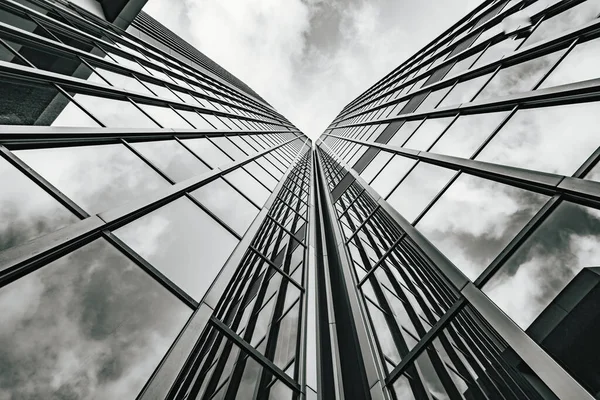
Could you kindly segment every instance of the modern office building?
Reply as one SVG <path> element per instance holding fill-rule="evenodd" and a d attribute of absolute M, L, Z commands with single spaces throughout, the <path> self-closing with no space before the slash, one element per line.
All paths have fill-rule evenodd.
<path fill-rule="evenodd" d="M 600 365 L 597 355 L 600 211 L 600 149 L 600 1 L 487 0 L 348 105 L 314 144 L 252 89 L 142 11 L 145 0 L 1 0 L 0 5 L 0 384 L 0 399 L 413 399 L 422 400 L 537 399 L 592 399 L 600 397 Z"/>

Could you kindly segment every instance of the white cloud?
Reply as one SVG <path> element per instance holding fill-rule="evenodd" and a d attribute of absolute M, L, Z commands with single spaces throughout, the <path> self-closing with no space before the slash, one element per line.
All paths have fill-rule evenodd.
<path fill-rule="evenodd" d="M 411 1 L 381 0 L 370 2 L 362 0 L 288 0 L 284 2 L 276 0 L 184 0 L 177 2 L 165 0 L 150 0 L 144 10 L 250 86 L 305 133 L 314 138 L 318 137 L 342 107 L 478 4 L 480 0 L 466 0 L 447 2 L 432 0 Z"/>

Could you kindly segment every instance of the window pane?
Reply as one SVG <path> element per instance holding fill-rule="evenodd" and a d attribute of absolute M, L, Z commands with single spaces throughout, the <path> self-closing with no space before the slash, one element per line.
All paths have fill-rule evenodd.
<path fill-rule="evenodd" d="M 437 153 L 466 158 L 470 158 L 484 141 L 508 114 L 508 112 L 497 112 L 472 115 L 462 115 L 449 127 L 430 151 L 434 153 Z"/>
<path fill-rule="evenodd" d="M 554 37 L 565 31 L 577 28 L 584 24 L 597 18 L 600 13 L 600 1 L 596 0 L 587 0 L 580 4 L 542 22 L 529 37 L 524 44 L 524 47 L 540 41 Z"/>
<path fill-rule="evenodd" d="M 400 128 L 389 141 L 387 145 L 402 146 L 404 143 L 421 123 L 422 119 L 417 121 L 405 121 L 403 125 Z"/>
<path fill-rule="evenodd" d="M 418 223 L 416 227 L 469 278 L 475 280 L 499 252 L 504 248 L 535 214 L 547 200 L 546 196 L 473 176 L 462 174 L 447 190 Z"/>
<path fill-rule="evenodd" d="M 438 108 L 449 106 L 457 106 L 463 103 L 470 102 L 489 78 L 491 74 L 487 74 L 479 77 L 468 80 L 469 81 L 459 82 L 442 101 L 439 105 Z"/>
<path fill-rule="evenodd" d="M 203 129 L 214 130 L 214 128 L 204 119 L 200 115 L 194 111 L 182 110 L 178 109 L 177 111 L 190 123 L 192 124 L 194 128 L 199 129 Z"/>
<path fill-rule="evenodd" d="M 600 242 L 600 212 L 595 209 L 563 201 L 556 209 L 501 268 L 484 287 L 484 292 L 523 329 L 527 329 L 561 291 L 585 268 L 597 265 L 600 261 L 600 253 L 596 250 Z"/>
<path fill-rule="evenodd" d="M 115 234 L 168 278 L 199 302 L 239 241 L 201 209 L 186 198 L 180 198 L 117 230 Z"/>
<path fill-rule="evenodd" d="M 407 176 L 387 200 L 392 206 L 411 223 L 425 208 L 456 173 L 455 171 L 420 162 Z"/>
<path fill-rule="evenodd" d="M 595 39 L 584 43 L 578 44 L 543 82 L 539 88 L 543 88 L 561 85 L 600 77 L 600 71 L 597 69 L 600 64 L 600 39 Z"/>
<path fill-rule="evenodd" d="M 0 251 L 13 247 L 73 223 L 79 220 L 65 208 L 42 189 L 2 158 L 0 158 L 0 178 L 3 188 L 0 192 Z"/>
<path fill-rule="evenodd" d="M 259 211 L 257 208 L 222 179 L 217 179 L 190 193 L 212 212 L 230 226 L 241 235 L 243 235 L 254 219 Z"/>
<path fill-rule="evenodd" d="M 423 102 L 419 106 L 414 112 L 422 112 L 434 109 L 438 104 L 443 97 L 448 93 L 452 86 L 450 86 L 431 92 Z"/>
<path fill-rule="evenodd" d="M 448 117 L 446 118 L 428 118 L 416 131 L 403 147 L 412 149 L 425 151 L 429 148 L 448 126 L 454 117 Z"/>
<path fill-rule="evenodd" d="M 501 59 L 506 55 L 511 54 L 519 45 L 523 40 L 521 39 L 517 39 L 507 38 L 491 46 L 486 49 L 478 60 L 474 63 L 473 68 L 479 67 Z"/>
<path fill-rule="evenodd" d="M 104 145 L 26 150 L 14 151 L 18 156 L 47 180 L 80 206 L 90 213 L 98 213 L 122 204 L 136 197 L 141 196 L 168 185 L 166 181 L 123 145 Z"/>
<path fill-rule="evenodd" d="M 144 104 L 138 104 L 142 109 L 164 128 L 179 128 L 190 129 L 193 127 L 183 119 L 172 109 L 168 107 L 164 107 Z"/>
<path fill-rule="evenodd" d="M 248 156 L 245 154 L 226 137 L 215 137 L 210 140 L 219 147 L 223 152 L 229 156 L 234 160 L 239 160 Z"/>
<path fill-rule="evenodd" d="M 102 76 L 104 78 L 111 84 L 116 87 L 129 91 L 136 92 L 152 96 L 152 93 L 143 85 L 136 79 L 131 76 L 125 75 L 104 69 L 103 68 L 95 67 L 95 72 Z"/>
<path fill-rule="evenodd" d="M 149 276 L 140 268 L 102 240 L 97 240 L 0 289 L 0 302 L 3 312 L 0 334 L 2 349 L 3 386 L 0 392 L 12 398 L 104 398 L 134 399 L 148 379 L 191 314 L 191 310 Z"/>
<path fill-rule="evenodd" d="M 547 72 L 558 60 L 565 50 L 553 53 L 502 69 L 495 75 L 476 98 L 478 100 L 489 99 L 487 98 L 506 96 L 512 94 L 533 90 L 534 87 Z"/>
<path fill-rule="evenodd" d="M 143 142 L 131 143 L 131 146 L 137 150 L 152 163 L 161 170 L 174 181 L 177 182 L 202 174 L 210 170 L 207 166 L 175 140 L 165 140 L 163 141 Z"/>
<path fill-rule="evenodd" d="M 274 190 L 278 182 L 266 171 L 255 162 L 247 163 L 243 168 L 259 181 L 269 188 L 270 191 Z"/>
<path fill-rule="evenodd" d="M 373 179 L 393 156 L 393 154 L 389 152 L 385 151 L 379 151 L 379 152 L 363 171 L 359 174 L 368 184 Z"/>
<path fill-rule="evenodd" d="M 373 181 L 371 184 L 372 188 L 375 189 L 384 199 L 393 190 L 396 185 L 416 162 L 416 160 L 401 156 L 396 155 Z"/>
<path fill-rule="evenodd" d="M 81 94 L 76 94 L 75 99 L 84 107 L 95 115 L 102 123 L 108 127 L 116 127 L 157 128 L 157 125 L 130 102 L 126 100 L 121 100 L 98 97 Z"/>
<path fill-rule="evenodd" d="M 53 86 L 35 85 L 0 79 L 0 125 L 28 125 L 53 126 L 98 127 L 97 123 L 83 111 L 55 88 Z"/>
<path fill-rule="evenodd" d="M 600 137 L 598 133 L 598 127 L 600 123 L 600 103 L 585 103 L 560 106 L 520 110 L 513 116 L 483 150 L 477 159 L 490 162 L 566 175 L 572 175 L 578 168 L 597 147 L 600 143 Z"/>
<path fill-rule="evenodd" d="M 206 163 L 212 168 L 215 168 L 223 165 L 232 163 L 233 161 L 228 157 L 218 148 L 206 138 L 200 138 L 194 139 L 183 140 L 182 142 L 188 147 Z"/>
<path fill-rule="evenodd" d="M 271 193 L 246 171 L 241 168 L 238 168 L 233 171 L 225 175 L 224 176 L 227 181 L 232 184 L 243 193 L 258 206 L 261 208 L 269 197 Z"/>

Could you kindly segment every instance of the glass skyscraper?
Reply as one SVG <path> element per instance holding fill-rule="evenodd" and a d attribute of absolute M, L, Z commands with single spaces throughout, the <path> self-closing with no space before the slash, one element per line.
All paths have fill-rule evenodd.
<path fill-rule="evenodd" d="M 534 400 L 600 398 L 600 220 L 600 0 L 487 0 L 346 106 L 314 144 L 252 89 L 142 11 L 144 0 L 1 0 L 0 5 L 0 359 L 0 399 L 299 399 Z"/>

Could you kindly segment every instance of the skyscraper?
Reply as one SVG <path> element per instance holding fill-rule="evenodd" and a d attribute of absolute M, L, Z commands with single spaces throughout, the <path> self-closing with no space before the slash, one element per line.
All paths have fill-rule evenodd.
<path fill-rule="evenodd" d="M 0 4 L 0 302 L 0 399 L 594 399 L 600 395 L 600 364 L 597 353 L 600 194 L 597 161 L 600 156 L 599 1 L 487 0 L 344 108 L 313 146 L 309 139 L 248 86 L 143 12 L 144 0 L 3 0 Z"/>

